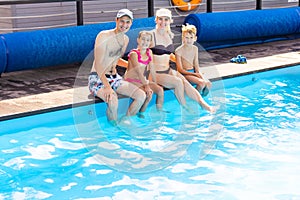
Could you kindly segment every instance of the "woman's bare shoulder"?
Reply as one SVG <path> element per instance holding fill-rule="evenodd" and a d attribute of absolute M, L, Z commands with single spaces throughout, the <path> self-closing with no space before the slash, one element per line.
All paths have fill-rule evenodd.
<path fill-rule="evenodd" d="M 195 45 L 193 45 L 193 50 L 194 50 L 198 51 L 198 47 Z"/>

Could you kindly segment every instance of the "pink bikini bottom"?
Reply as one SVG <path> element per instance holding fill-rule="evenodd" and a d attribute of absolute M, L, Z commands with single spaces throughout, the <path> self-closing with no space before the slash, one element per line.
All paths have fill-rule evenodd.
<path fill-rule="evenodd" d="M 134 82 L 142 84 L 141 80 L 137 79 L 130 78 L 126 78 L 125 81 L 132 82 Z"/>

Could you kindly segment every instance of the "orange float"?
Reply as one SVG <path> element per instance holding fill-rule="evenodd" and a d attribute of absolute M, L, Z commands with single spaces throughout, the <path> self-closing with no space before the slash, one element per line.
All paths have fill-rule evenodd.
<path fill-rule="evenodd" d="M 191 0 L 188 2 L 187 2 L 183 0 L 172 0 L 173 5 L 174 5 L 180 10 L 185 11 L 189 11 L 195 9 L 200 4 L 202 0 Z"/>

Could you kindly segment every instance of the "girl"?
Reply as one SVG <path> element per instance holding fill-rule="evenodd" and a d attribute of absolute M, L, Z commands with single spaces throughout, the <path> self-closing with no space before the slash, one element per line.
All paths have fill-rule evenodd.
<path fill-rule="evenodd" d="M 128 56 L 128 65 L 127 70 L 124 76 L 126 81 L 130 82 L 134 84 L 144 91 L 145 91 L 146 95 L 146 99 L 139 112 L 138 116 L 143 117 L 143 113 L 146 109 L 152 97 L 153 91 L 157 95 L 156 104 L 157 110 L 162 111 L 162 106 L 164 99 L 164 91 L 162 87 L 156 84 L 156 80 L 155 71 L 153 67 L 153 60 L 152 56 L 153 56 L 152 52 L 149 48 L 151 44 L 152 40 L 152 34 L 146 31 L 141 31 L 137 39 L 137 45 L 138 43 L 137 49 L 131 50 Z"/>

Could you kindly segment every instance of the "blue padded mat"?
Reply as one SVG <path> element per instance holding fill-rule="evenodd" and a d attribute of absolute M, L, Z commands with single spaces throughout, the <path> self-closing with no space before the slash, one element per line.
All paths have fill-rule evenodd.
<path fill-rule="evenodd" d="M 229 12 L 210 13 L 190 14 L 185 18 L 184 23 L 192 24 L 196 26 L 198 31 L 197 34 L 197 42 L 207 49 L 218 48 L 240 45 L 259 43 L 267 41 L 286 39 L 292 35 L 300 33 L 300 7 L 295 7 L 293 8 L 286 8 L 262 10 L 253 10 Z"/>
<path fill-rule="evenodd" d="M 4 34 L 0 35 L 0 73 L 5 72 L 19 71 L 21 70 L 38 68 L 42 67 L 64 65 L 83 61 L 88 54 L 93 50 L 95 38 L 100 31 L 115 28 L 115 22 L 107 22 L 96 24 L 72 27 L 33 31 L 20 32 Z M 138 30 L 153 28 L 155 27 L 154 17 L 149 18 L 134 19 L 131 29 L 127 34 L 130 38 L 130 43 L 136 47 L 136 38 Z"/>

